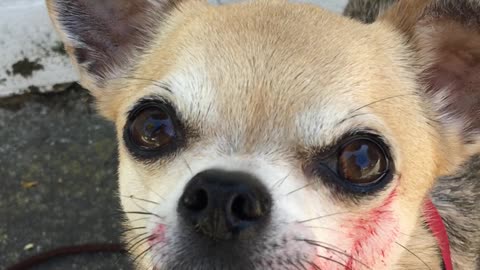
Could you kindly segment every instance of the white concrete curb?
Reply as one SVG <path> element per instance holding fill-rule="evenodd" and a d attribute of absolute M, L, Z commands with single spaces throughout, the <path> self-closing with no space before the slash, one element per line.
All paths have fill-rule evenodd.
<path fill-rule="evenodd" d="M 2 58 L 0 58 L 0 96 L 5 96 L 34 90 L 39 91 L 51 90 L 56 85 L 77 80 L 68 58 L 59 51 L 61 47 L 52 28 L 46 9 L 44 0 L 1 0 L 0 5 L 0 50 L 2 54 Z"/>
<path fill-rule="evenodd" d="M 61 88 L 62 84 L 78 80 L 68 59 L 62 52 L 61 44 L 57 39 L 48 16 L 44 0 L 0 0 L 0 51 L 2 56 L 0 60 L 0 97 L 34 91 L 48 91 Z M 345 6 L 347 0 L 294 0 L 304 2 L 312 2 L 338 12 Z M 225 3 L 233 0 L 219 1 Z"/>

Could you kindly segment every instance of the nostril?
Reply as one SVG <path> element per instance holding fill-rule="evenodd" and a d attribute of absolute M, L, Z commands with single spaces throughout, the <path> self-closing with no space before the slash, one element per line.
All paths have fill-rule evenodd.
<path fill-rule="evenodd" d="M 254 198 L 250 198 L 245 195 L 239 194 L 234 197 L 231 206 L 232 215 L 236 218 L 242 221 L 253 221 L 263 216 L 263 212 L 260 205 Z"/>
<path fill-rule="evenodd" d="M 208 205 L 208 194 L 206 190 L 202 189 L 197 189 L 184 196 L 183 199 L 183 203 L 186 208 L 193 211 L 200 211 L 206 209 Z"/>

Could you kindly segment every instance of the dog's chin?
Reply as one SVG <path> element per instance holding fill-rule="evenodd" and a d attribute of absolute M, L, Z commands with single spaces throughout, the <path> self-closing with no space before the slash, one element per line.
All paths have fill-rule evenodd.
<path fill-rule="evenodd" d="M 288 225 L 283 228 L 270 228 L 259 234 L 254 238 L 241 238 L 234 236 L 229 239 L 215 239 L 181 226 L 174 226 L 178 229 L 167 236 L 160 236 L 152 239 L 150 243 L 151 251 L 151 261 L 148 265 L 154 265 L 154 270 L 194 270 L 227 270 L 286 269 L 312 269 L 316 255 L 316 247 L 311 241 L 312 235 L 304 226 L 294 225 Z"/>

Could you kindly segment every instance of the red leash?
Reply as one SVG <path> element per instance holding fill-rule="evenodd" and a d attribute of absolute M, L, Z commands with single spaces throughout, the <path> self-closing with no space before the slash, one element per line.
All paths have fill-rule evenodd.
<path fill-rule="evenodd" d="M 5 270 L 26 270 L 52 259 L 53 258 L 63 257 L 72 255 L 76 255 L 86 253 L 110 252 L 115 253 L 121 252 L 125 252 L 124 246 L 117 244 L 87 244 L 77 246 L 65 247 L 46 252 L 42 254 L 37 255 L 30 258 L 17 264 L 10 266 Z"/>
<path fill-rule="evenodd" d="M 423 213 L 427 223 L 434 236 L 436 237 L 442 256 L 445 268 L 445 270 L 453 270 L 453 266 L 451 256 L 450 243 L 445 225 L 437 209 L 429 197 L 425 202 L 423 210 Z"/>

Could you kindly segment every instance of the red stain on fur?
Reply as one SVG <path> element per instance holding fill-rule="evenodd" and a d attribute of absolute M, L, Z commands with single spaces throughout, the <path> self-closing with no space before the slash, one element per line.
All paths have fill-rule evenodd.
<path fill-rule="evenodd" d="M 384 201 L 381 206 L 371 210 L 359 218 L 350 219 L 350 224 L 346 226 L 349 230 L 348 234 L 349 238 L 353 239 L 353 245 L 349 253 L 351 256 L 344 266 L 346 270 L 362 269 L 366 266 L 371 267 L 379 264 L 385 264 L 385 258 L 389 253 L 395 240 L 398 235 L 399 226 L 399 222 L 392 209 L 393 202 L 397 196 L 396 188 Z"/>
<path fill-rule="evenodd" d="M 396 188 L 379 206 L 360 215 L 348 218 L 342 222 L 342 232 L 341 237 L 336 242 L 337 252 L 323 248 L 317 248 L 317 258 L 313 260 L 310 270 L 326 269 L 331 270 L 353 270 L 376 269 L 385 269 L 391 250 L 399 233 L 399 220 L 392 208 L 397 196 Z"/>
<path fill-rule="evenodd" d="M 154 230 L 151 236 L 149 237 L 148 242 L 150 246 L 153 246 L 166 241 L 165 240 L 166 226 L 163 224 L 159 224 Z"/>

